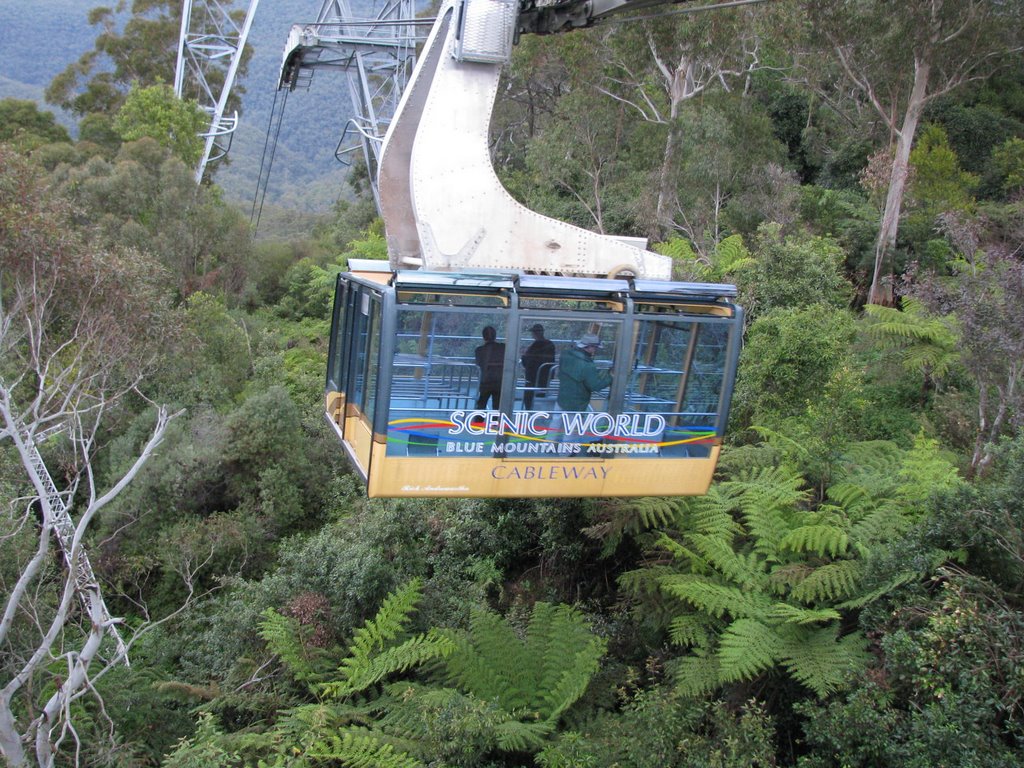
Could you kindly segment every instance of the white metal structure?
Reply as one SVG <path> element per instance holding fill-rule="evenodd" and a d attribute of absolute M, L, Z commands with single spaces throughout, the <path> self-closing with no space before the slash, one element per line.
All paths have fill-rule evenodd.
<path fill-rule="evenodd" d="M 502 67 L 508 59 L 519 16 L 519 0 L 448 0 L 444 1 L 413 78 L 406 90 L 385 140 L 379 173 L 380 209 L 385 222 L 392 269 L 422 268 L 427 270 L 506 269 L 585 276 L 613 276 L 624 273 L 643 278 L 669 280 L 672 260 L 613 237 L 602 235 L 533 212 L 516 201 L 499 182 L 491 163 L 487 133 Z"/>
<path fill-rule="evenodd" d="M 183 0 L 183 8 L 174 89 L 177 98 L 194 97 L 210 118 L 209 126 L 202 135 L 205 140 L 204 151 L 197 167 L 195 176 L 197 184 L 201 181 L 209 162 L 222 158 L 228 151 L 232 136 L 238 124 L 238 114 L 225 115 L 228 101 L 258 5 L 259 0 L 250 0 L 244 19 L 240 27 L 231 16 L 230 0 L 226 5 L 218 0 L 202 0 L 197 10 L 192 0 Z"/>

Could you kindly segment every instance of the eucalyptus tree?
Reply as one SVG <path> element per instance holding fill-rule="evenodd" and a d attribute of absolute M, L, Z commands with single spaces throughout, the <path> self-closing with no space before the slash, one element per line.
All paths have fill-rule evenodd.
<path fill-rule="evenodd" d="M 869 301 L 876 304 L 890 300 L 884 282 L 891 268 L 907 184 L 910 154 L 924 110 L 931 102 L 967 83 L 988 78 L 998 68 L 1014 61 L 1024 45 L 1024 5 L 996 0 L 909 0 L 897 4 L 880 0 L 809 0 L 806 5 L 813 46 L 808 52 L 807 69 L 819 70 L 822 48 L 836 60 L 845 80 L 877 115 L 889 132 L 893 153 L 879 232 L 877 236 Z"/>
<path fill-rule="evenodd" d="M 37 170 L 8 150 L 0 148 L 0 474 L 6 494 L 0 514 L 0 693 L 0 754 L 15 768 L 29 764 L 31 749 L 39 766 L 52 766 L 62 749 L 78 755 L 82 747 L 82 701 L 91 697 L 103 708 L 95 683 L 123 659 L 133 639 L 105 642 L 117 623 L 107 610 L 86 553 L 89 527 L 138 474 L 160 444 L 172 413 L 157 406 L 152 429 L 123 470 L 107 480 L 95 459 L 109 420 L 125 402 L 141 396 L 144 377 L 155 363 L 173 324 L 161 272 L 148 258 L 133 249 L 95 249 L 76 234 L 67 203 L 52 195 Z M 61 475 L 48 472 L 46 458 L 60 459 Z"/>
<path fill-rule="evenodd" d="M 675 226 L 678 154 L 686 136 L 686 125 L 680 120 L 684 105 L 712 91 L 745 92 L 750 88 L 752 74 L 763 66 L 763 38 L 757 22 L 759 10 L 741 9 L 724 9 L 712 12 L 653 19 L 624 25 L 605 38 L 604 74 L 597 87 L 604 94 L 627 105 L 635 116 L 665 128 L 660 160 L 655 171 L 652 234 L 661 234 Z"/>

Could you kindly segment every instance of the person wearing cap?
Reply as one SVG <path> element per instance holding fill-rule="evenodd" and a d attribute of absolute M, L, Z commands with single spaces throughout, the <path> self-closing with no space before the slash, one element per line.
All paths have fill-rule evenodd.
<path fill-rule="evenodd" d="M 535 394 L 545 395 L 544 389 L 548 384 L 556 352 L 554 343 L 545 337 L 543 324 L 537 323 L 529 328 L 535 340 L 522 352 L 521 361 L 525 374 L 525 390 L 523 400 L 523 406 L 525 410 L 532 410 Z"/>
<path fill-rule="evenodd" d="M 558 404 L 564 411 L 584 411 L 588 410 L 593 392 L 609 386 L 612 380 L 612 372 L 598 369 L 593 358 L 594 353 L 601 348 L 601 342 L 595 334 L 586 334 L 563 352 L 559 362 L 559 381 Z"/>

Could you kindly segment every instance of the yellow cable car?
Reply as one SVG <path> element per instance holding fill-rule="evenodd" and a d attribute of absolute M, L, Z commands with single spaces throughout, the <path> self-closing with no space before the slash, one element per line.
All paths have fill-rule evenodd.
<path fill-rule="evenodd" d="M 568 278 L 501 272 L 389 271 L 342 273 L 337 280 L 326 385 L 327 415 L 372 497 L 625 497 L 705 494 L 712 477 L 725 428 L 741 343 L 742 317 L 734 286 L 633 279 Z"/>

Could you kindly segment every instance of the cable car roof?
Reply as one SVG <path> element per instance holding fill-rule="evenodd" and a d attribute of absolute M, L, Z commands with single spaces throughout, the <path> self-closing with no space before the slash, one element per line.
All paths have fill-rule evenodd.
<path fill-rule="evenodd" d="M 556 276 L 497 271 L 441 272 L 418 270 L 404 270 L 392 273 L 389 284 L 397 290 L 420 290 L 510 292 L 536 295 L 541 294 L 563 296 L 591 296 L 630 295 L 637 297 L 710 302 L 736 299 L 738 292 L 735 285 L 691 282 L 678 282 L 643 279 L 616 279 Z"/>

